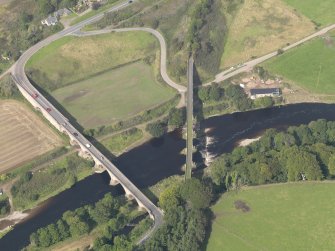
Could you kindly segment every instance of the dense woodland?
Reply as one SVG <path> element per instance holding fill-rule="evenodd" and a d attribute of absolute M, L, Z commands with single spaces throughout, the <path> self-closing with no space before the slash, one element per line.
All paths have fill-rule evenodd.
<path fill-rule="evenodd" d="M 58 221 L 38 230 L 30 235 L 30 239 L 31 245 L 43 248 L 48 247 L 59 242 L 67 239 L 71 237 L 78 237 L 88 233 L 98 226 L 104 226 L 101 235 L 94 241 L 94 245 L 91 250 L 97 251 L 104 250 L 108 251 L 119 250 L 132 250 L 134 245 L 133 240 L 137 238 L 151 225 L 151 221 L 147 219 L 142 220 L 131 232 L 129 235 L 124 235 L 119 233 L 126 225 L 137 217 L 137 215 L 133 213 L 134 207 L 123 197 L 114 197 L 110 194 L 106 194 L 104 198 L 92 205 L 88 205 L 77 209 L 73 211 L 66 211 Z"/>
<path fill-rule="evenodd" d="M 335 148 L 334 144 L 335 140 L 335 122 L 322 120 L 314 121 L 307 125 L 289 127 L 286 131 L 277 131 L 273 129 L 267 130 L 264 136 L 258 141 L 246 147 L 238 147 L 232 153 L 224 154 L 215 161 L 210 168 L 210 175 L 215 184 L 229 188 L 235 188 L 244 185 L 257 185 L 261 184 L 292 181 L 332 179 L 335 174 Z"/>

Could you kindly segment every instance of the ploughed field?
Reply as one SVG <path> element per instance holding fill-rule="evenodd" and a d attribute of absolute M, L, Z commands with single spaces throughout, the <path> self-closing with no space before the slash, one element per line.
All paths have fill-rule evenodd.
<path fill-rule="evenodd" d="M 62 144 L 62 141 L 58 135 L 53 131 L 35 114 L 27 107 L 24 104 L 17 101 L 10 101 L 6 100 L 4 101 L 0 101 L 0 173 L 17 166 L 40 155 L 49 151 Z"/>
<path fill-rule="evenodd" d="M 314 250 L 333 250 L 335 243 L 334 230 L 335 232 L 335 221 L 334 217 L 335 209 L 334 205 L 335 201 L 333 194 L 335 190 L 335 182 L 303 182 L 286 184 L 268 185 L 247 188 L 236 191 L 225 193 L 212 209 L 215 216 L 212 226 L 212 229 L 207 247 L 207 251 L 245 251 L 268 250 L 274 251 L 291 250 L 299 251 Z"/>

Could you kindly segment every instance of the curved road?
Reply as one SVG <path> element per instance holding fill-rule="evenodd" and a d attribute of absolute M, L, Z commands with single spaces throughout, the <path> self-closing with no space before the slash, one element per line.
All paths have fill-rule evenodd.
<path fill-rule="evenodd" d="M 160 69 L 161 75 L 163 79 L 167 84 L 181 93 L 185 93 L 187 89 L 185 86 L 180 85 L 176 83 L 168 76 L 167 71 L 167 48 L 165 40 L 161 33 L 151 28 L 139 27 L 135 27 L 137 28 L 130 28 L 110 29 L 106 29 L 94 31 L 86 31 L 88 32 L 80 31 L 75 32 L 71 35 L 79 36 L 80 37 L 96 35 L 109 33 L 112 32 L 121 32 L 138 31 L 142 31 L 147 32 L 155 36 L 158 40 L 160 44 L 161 50 L 160 65 Z"/>
<path fill-rule="evenodd" d="M 119 180 L 123 187 L 124 187 L 145 206 L 148 211 L 154 218 L 154 224 L 150 231 L 140 240 L 140 243 L 146 240 L 151 234 L 154 231 L 163 223 L 163 214 L 159 208 L 158 208 L 125 176 L 96 148 L 74 127 L 69 122 L 37 89 L 31 84 L 26 75 L 24 69 L 27 62 L 32 55 L 45 46 L 56 40 L 61 38 L 66 35 L 70 34 L 79 30 L 86 25 L 90 24 L 97 21 L 102 18 L 104 14 L 101 13 L 73 26 L 63 30 L 58 33 L 51 36 L 33 46 L 24 53 L 10 70 L 13 78 L 17 84 L 25 90 L 29 95 L 33 96 L 38 95 L 35 100 L 44 110 L 44 112 L 48 112 L 51 117 L 60 125 L 62 125 L 64 129 L 71 137 L 76 139 L 86 151 L 90 153 L 93 157 L 97 159 Z M 127 1 L 112 8 L 108 11 L 116 11 L 131 4 Z M 89 147 L 85 146 L 88 144 L 92 145 Z"/>

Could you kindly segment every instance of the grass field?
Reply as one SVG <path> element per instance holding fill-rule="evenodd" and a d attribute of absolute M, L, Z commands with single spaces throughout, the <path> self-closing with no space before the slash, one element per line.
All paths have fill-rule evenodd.
<path fill-rule="evenodd" d="M 113 33 L 87 37 L 74 37 L 68 36 L 54 42 L 48 46 L 38 51 L 28 62 L 26 68 L 27 72 L 35 70 L 35 73 L 29 76 L 44 89 L 52 90 L 74 83 L 78 81 L 84 80 L 103 72 L 124 64 L 140 59 L 150 55 L 154 55 L 158 47 L 158 43 L 153 36 L 144 32 L 126 32 L 124 33 Z"/>
<path fill-rule="evenodd" d="M 290 5 L 299 12 L 309 18 L 313 21 L 323 26 L 329 24 L 335 23 L 335 18 L 334 14 L 335 10 L 335 5 L 333 0 L 324 0 L 320 1 L 312 0 L 282 0 L 285 2 Z"/>
<path fill-rule="evenodd" d="M 238 251 L 269 250 L 273 251 L 292 250 L 298 251 L 319 250 L 333 250 L 335 243 L 335 220 L 333 216 L 335 212 L 335 197 L 331 195 L 335 192 L 335 183 L 331 182 L 327 183 L 308 182 L 300 183 L 284 184 L 254 187 L 238 192 L 232 192 L 224 194 L 217 204 L 212 208 L 216 217 L 212 226 L 212 230 L 207 248 L 208 251 Z M 249 208 L 249 212 L 245 206 L 246 212 L 235 208 L 235 201 L 244 202 Z"/>
<path fill-rule="evenodd" d="M 69 86 L 57 90 L 51 93 L 78 121 L 82 125 L 86 128 L 93 128 L 102 125 L 109 124 L 117 120 L 124 119 L 132 116 L 144 110 L 166 101 L 173 96 L 173 90 L 157 83 L 152 68 L 142 62 L 136 62 L 107 72 Z"/>
<path fill-rule="evenodd" d="M 135 128 L 112 136 L 101 141 L 102 144 L 111 152 L 115 155 L 119 155 L 120 154 L 133 144 L 143 138 L 143 131 L 137 128 Z"/>
<path fill-rule="evenodd" d="M 228 35 L 223 55 L 221 59 L 221 69 L 230 66 L 247 61 L 253 56 L 260 56 L 280 48 L 290 42 L 296 41 L 306 36 L 314 31 L 314 26 L 309 19 L 297 13 L 290 7 L 281 1 L 275 0 L 245 0 L 230 23 L 228 29 Z"/>
<path fill-rule="evenodd" d="M 318 38 L 299 47 L 285 53 L 281 56 L 273 59 L 264 65 L 270 72 L 284 77 L 288 82 L 292 81 L 296 84 L 310 92 L 317 94 L 335 94 L 335 85 L 334 81 L 335 77 L 335 73 L 333 67 L 335 63 L 335 38 L 334 33 L 326 38 Z"/>
<path fill-rule="evenodd" d="M 1 147 L 0 152 L 0 173 L 8 170 L 51 150 L 56 147 L 61 145 L 62 141 L 57 134 L 50 129 L 47 125 L 43 123 L 39 117 L 30 110 L 24 104 L 17 101 L 2 100 L 0 103 L 0 143 Z"/>

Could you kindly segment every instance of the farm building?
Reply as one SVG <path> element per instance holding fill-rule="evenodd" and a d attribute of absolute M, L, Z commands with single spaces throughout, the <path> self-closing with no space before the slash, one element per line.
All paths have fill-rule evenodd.
<path fill-rule="evenodd" d="M 58 22 L 58 21 L 57 17 L 51 16 L 50 16 L 44 20 L 41 21 L 41 22 L 43 25 L 52 26 L 56 25 Z"/>
<path fill-rule="evenodd" d="M 72 13 L 69 9 L 65 8 L 61 9 L 57 10 L 59 11 L 54 12 L 54 16 L 56 17 L 67 16 L 71 14 Z"/>
<path fill-rule="evenodd" d="M 254 99 L 264 97 L 276 97 L 280 96 L 281 92 L 280 93 L 280 88 L 264 88 L 260 89 L 251 89 L 250 91 L 250 95 L 251 99 Z"/>

